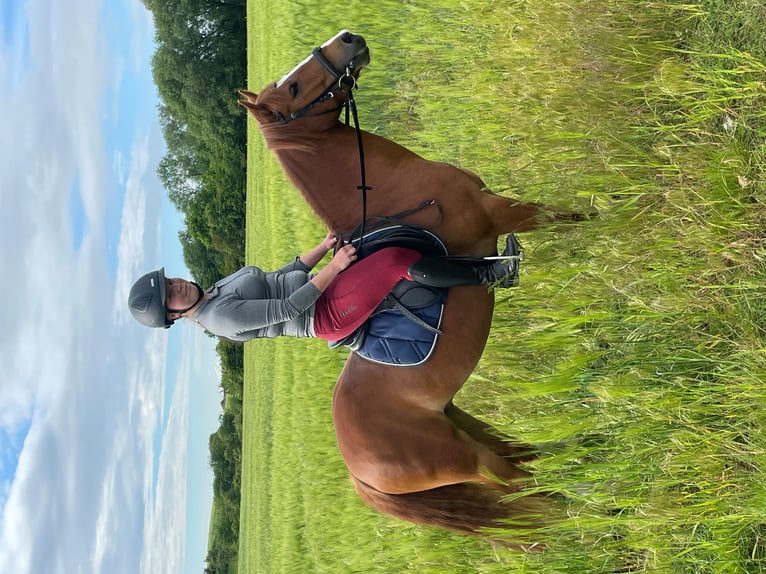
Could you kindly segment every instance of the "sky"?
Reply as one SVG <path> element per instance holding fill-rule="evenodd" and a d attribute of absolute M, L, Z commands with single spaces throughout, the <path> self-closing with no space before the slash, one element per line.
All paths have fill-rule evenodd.
<path fill-rule="evenodd" d="M 201 573 L 204 568 L 212 493 L 212 476 L 208 462 L 208 436 L 218 427 L 220 373 L 213 340 L 185 321 L 168 330 L 145 329 L 133 321 L 125 304 L 131 284 L 139 275 L 164 265 L 169 275 L 187 277 L 177 236 L 183 220 L 169 202 L 155 172 L 165 147 L 157 119 L 157 94 L 150 74 L 154 35 L 151 15 L 138 0 L 0 0 L 0 254 L 2 314 L 0 337 L 0 563 L 3 571 L 17 574 L 94 573 Z"/>

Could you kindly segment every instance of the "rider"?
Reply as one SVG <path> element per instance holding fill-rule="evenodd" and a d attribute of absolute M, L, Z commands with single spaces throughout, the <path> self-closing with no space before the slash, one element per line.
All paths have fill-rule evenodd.
<path fill-rule="evenodd" d="M 395 284 L 401 280 L 408 280 L 434 287 L 448 287 L 462 285 L 480 285 L 515 286 L 517 279 L 517 265 L 513 257 L 487 265 L 476 265 L 430 257 L 409 249 L 394 247 L 381 249 L 348 268 L 357 257 L 355 248 L 349 244 L 338 249 L 332 260 L 317 274 L 309 274 L 314 267 L 336 243 L 336 237 L 330 233 L 316 247 L 274 272 L 265 272 L 254 266 L 245 267 L 221 280 L 205 292 L 198 284 L 179 278 L 165 278 L 164 268 L 145 274 L 135 282 L 129 293 L 128 304 L 133 317 L 144 326 L 169 328 L 178 318 L 189 318 L 214 335 L 237 341 L 281 336 L 316 337 L 335 342 L 354 332 L 374 311 Z M 515 255 L 518 245 L 510 234 L 503 255 Z"/>

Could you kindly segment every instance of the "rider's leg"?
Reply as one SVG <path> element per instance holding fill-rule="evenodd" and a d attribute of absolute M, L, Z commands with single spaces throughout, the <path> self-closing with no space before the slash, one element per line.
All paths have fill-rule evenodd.
<path fill-rule="evenodd" d="M 339 340 L 354 332 L 372 313 L 396 284 L 403 279 L 409 280 L 408 268 L 422 256 L 416 251 L 400 248 L 385 248 L 357 262 L 342 273 L 331 283 L 317 301 L 315 308 L 314 329 L 317 336 L 327 340 Z"/>
<path fill-rule="evenodd" d="M 484 285 L 497 284 L 508 287 L 516 285 L 517 279 L 517 259 L 510 259 L 486 265 L 477 265 L 424 256 L 410 249 L 393 247 L 383 249 L 357 262 L 338 276 L 318 299 L 315 307 L 314 330 L 318 337 L 332 341 L 339 340 L 351 334 L 368 318 L 399 280 L 410 280 L 433 287 L 446 287 L 468 285 Z M 503 255 L 513 256 L 518 253 L 518 243 L 509 238 Z"/>
<path fill-rule="evenodd" d="M 489 264 L 477 265 L 434 257 L 423 257 L 414 263 L 409 269 L 409 273 L 413 281 L 433 287 L 449 287 L 463 285 L 491 285 L 501 287 L 513 287 L 518 285 L 518 262 L 521 257 L 521 249 L 513 234 L 509 234 L 506 240 L 506 246 L 502 255 L 507 258 Z"/>

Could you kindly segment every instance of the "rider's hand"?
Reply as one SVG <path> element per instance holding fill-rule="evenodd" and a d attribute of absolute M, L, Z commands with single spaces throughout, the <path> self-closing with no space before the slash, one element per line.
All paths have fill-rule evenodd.
<path fill-rule="evenodd" d="M 336 245 L 337 239 L 335 233 L 331 231 L 329 231 L 326 236 L 322 241 L 320 245 L 326 252 L 330 250 Z"/>
<path fill-rule="evenodd" d="M 337 271 L 339 272 L 347 268 L 353 261 L 357 259 L 356 250 L 354 246 L 350 244 L 347 244 L 340 248 L 333 257 L 332 262 L 336 267 Z"/>

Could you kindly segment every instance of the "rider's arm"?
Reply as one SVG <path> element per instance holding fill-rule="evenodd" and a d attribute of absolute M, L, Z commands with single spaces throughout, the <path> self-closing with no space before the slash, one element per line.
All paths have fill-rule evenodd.
<path fill-rule="evenodd" d="M 356 249 L 351 245 L 346 245 L 339 249 L 331 261 L 317 274 L 312 277 L 310 281 L 322 294 L 341 271 L 348 267 L 356 258 Z"/>
<path fill-rule="evenodd" d="M 327 236 L 314 248 L 305 254 L 299 257 L 300 261 L 310 270 L 314 268 L 324 257 L 327 253 L 336 243 L 336 237 L 332 232 L 328 232 Z"/>
<path fill-rule="evenodd" d="M 304 284 L 283 298 L 270 299 L 248 296 L 246 284 L 239 286 L 238 292 L 243 294 L 236 297 L 228 297 L 216 300 L 206 308 L 206 315 L 202 323 L 210 331 L 217 334 L 246 332 L 293 320 L 307 311 L 342 270 L 346 268 L 356 257 L 354 246 L 348 245 L 340 249 L 326 267 Z M 258 279 L 256 283 L 264 280 Z"/>

